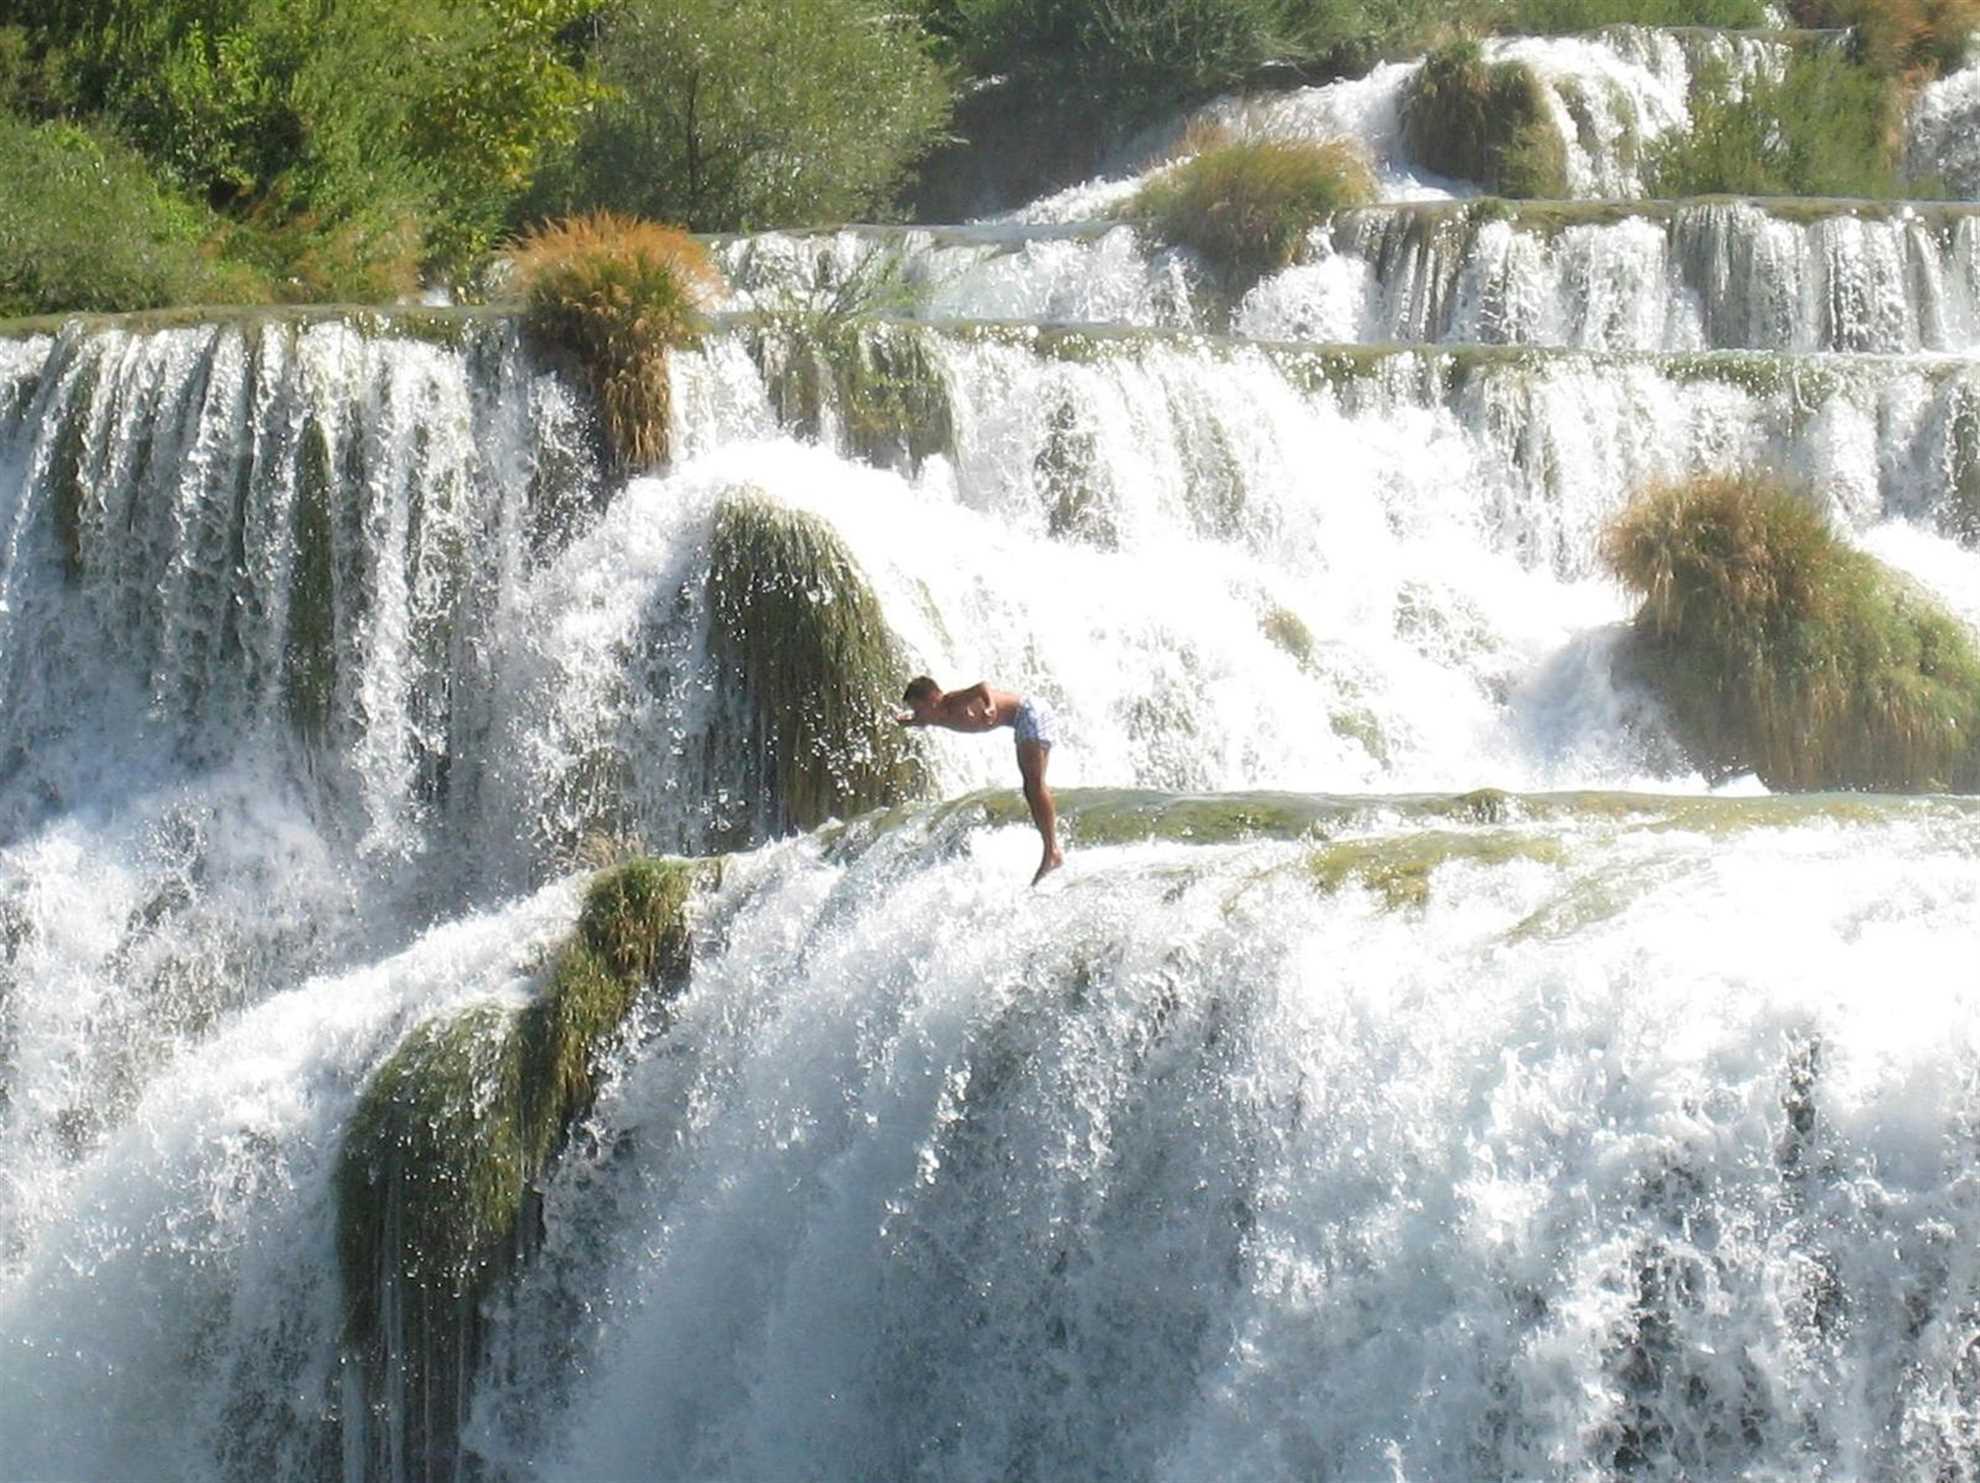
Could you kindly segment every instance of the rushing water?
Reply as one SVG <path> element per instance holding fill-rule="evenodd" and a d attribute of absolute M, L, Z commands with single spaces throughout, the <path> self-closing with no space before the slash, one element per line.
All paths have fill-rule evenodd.
<path fill-rule="evenodd" d="M 598 855 L 729 847 L 764 815 L 742 772 L 711 629 L 710 549 L 739 495 L 815 519 L 851 550 L 909 669 L 1012 685 L 1053 702 L 1069 865 L 1037 892 L 1007 742 L 929 735 L 930 801 L 736 854 L 694 906 L 696 965 L 673 1014 L 635 1022 L 588 1122 L 544 1182 L 541 1246 L 492 1301 L 460 1435 L 464 1475 L 696 1479 L 1980 1477 L 1973 1152 L 1980 1109 L 1980 815 L 1958 799 L 1766 799 L 1749 780 L 1710 791 L 1607 661 L 1628 604 L 1594 562 L 1600 526 L 1643 483 L 1699 470 L 1782 467 L 1811 481 L 1843 532 L 1980 624 L 1980 230 L 1970 208 L 1721 202 L 1481 210 L 1400 158 L 1394 103 L 1409 63 L 1333 88 L 1218 107 L 1252 127 L 1358 132 L 1383 171 L 1386 202 L 1332 222 L 1310 260 L 1228 301 L 1196 265 L 1092 214 L 1133 180 L 1098 181 L 999 224 L 755 238 L 720 247 L 738 291 L 702 349 L 675 357 L 674 461 L 659 475 L 609 482 L 582 402 L 497 315 L 241 316 L 196 326 L 85 323 L 0 339 L 0 1450 L 23 1478 L 423 1477 L 344 1349 L 335 1162 L 367 1079 L 416 1026 L 536 998 Z M 1610 130 L 1677 128 L 1698 65 L 1771 66 L 1765 40 L 1623 31 L 1593 40 L 1503 42 L 1579 109 L 1577 192 L 1629 190 Z M 1918 105 L 1915 151 L 1965 93 L 1962 73 Z M 842 317 L 868 288 L 903 318 Z"/>

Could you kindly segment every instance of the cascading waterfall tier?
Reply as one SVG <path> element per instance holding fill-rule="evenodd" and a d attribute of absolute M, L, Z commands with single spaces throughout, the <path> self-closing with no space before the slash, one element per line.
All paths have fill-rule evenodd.
<path fill-rule="evenodd" d="M 1269 276 L 1233 304 L 1186 251 L 1148 251 L 1131 225 L 1096 222 L 1052 228 L 849 228 L 833 233 L 769 234 L 722 244 L 737 309 L 794 312 L 886 277 L 894 296 L 881 304 L 929 320 L 1009 320 L 1228 331 L 1258 339 L 1387 343 L 1510 344 L 1584 349 L 1974 352 L 1980 342 L 1980 205 L 1709 199 L 1690 202 L 1521 203 L 1498 200 L 1371 207 L 1338 213 L 1318 234 L 1310 260 Z"/>
<path fill-rule="evenodd" d="M 1146 160 L 993 224 L 768 235 L 716 244 L 737 291 L 700 349 L 675 356 L 672 464 L 608 483 L 590 408 L 496 311 L 282 311 L 25 324 L 0 332 L 0 1442 L 22 1476 L 188 1479 L 835 1478 L 1980 1478 L 1972 1226 L 1980 860 L 1969 801 L 1713 792 L 1609 661 L 1630 605 L 1596 567 L 1597 533 L 1645 483 L 1746 469 L 1804 479 L 1843 533 L 1980 627 L 1980 244 L 1972 206 L 1843 202 L 1483 203 L 1405 158 L 1396 104 L 1413 62 L 1350 83 L 1213 105 L 1196 123 L 1364 141 L 1383 201 L 1332 220 L 1306 262 L 1223 302 L 1198 266 L 1107 218 Z M 1749 77 L 1831 37 L 1630 30 L 1488 46 L 1540 75 L 1580 196 L 1620 195 L 1705 66 Z M 663 1013 L 626 977 L 609 1016 L 560 990 L 594 863 L 719 851 L 682 913 L 695 944 Z M 1006 738 L 893 732 L 885 715 L 909 671 L 1003 683 L 1053 703 L 1066 870 L 1030 892 L 1037 847 Z M 585 1048 L 554 1129 L 458 1162 L 445 1149 L 503 1121 L 549 1019 Z M 1912 113 L 1913 170 L 1962 180 L 1967 72 L 1930 88 Z M 402 1243 L 496 1164 L 504 1202 L 449 1259 Z"/>

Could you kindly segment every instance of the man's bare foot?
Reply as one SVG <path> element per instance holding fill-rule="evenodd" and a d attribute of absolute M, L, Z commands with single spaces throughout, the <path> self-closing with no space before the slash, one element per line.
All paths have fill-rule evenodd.
<path fill-rule="evenodd" d="M 1050 872 L 1060 867 L 1063 863 L 1063 854 L 1059 849 L 1054 848 L 1045 855 L 1032 882 L 1034 886 Z"/>

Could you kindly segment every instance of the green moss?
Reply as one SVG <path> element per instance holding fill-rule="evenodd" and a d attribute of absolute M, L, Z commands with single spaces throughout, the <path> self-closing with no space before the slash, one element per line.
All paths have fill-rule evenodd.
<path fill-rule="evenodd" d="M 1339 209 L 1367 203 L 1376 194 L 1372 175 L 1357 146 L 1349 142 L 1256 138 L 1214 144 L 1144 185 L 1122 209 L 1122 214 L 1142 224 L 1158 242 L 1191 248 L 1226 275 L 1235 289 L 1289 265 L 1301 256 L 1308 233 Z"/>
<path fill-rule="evenodd" d="M 303 431 L 297 491 L 292 513 L 292 555 L 289 582 L 288 623 L 284 654 L 284 693 L 290 725 L 307 741 L 321 741 L 329 727 L 337 680 L 335 553 L 333 527 L 333 457 L 326 429 L 313 417 Z"/>
<path fill-rule="evenodd" d="M 52 518 L 66 576 L 74 582 L 83 575 L 86 513 L 91 491 L 84 475 L 89 409 L 96 385 L 96 371 L 92 369 L 80 372 L 57 437 L 50 476 L 52 491 Z"/>
<path fill-rule="evenodd" d="M 756 830 L 782 835 L 923 793 L 929 780 L 914 739 L 893 723 L 894 699 L 908 671 L 905 656 L 849 550 L 819 517 L 784 508 L 746 489 L 726 498 L 717 513 L 708 576 L 712 652 L 724 693 L 736 698 L 741 715 L 740 735 L 716 737 L 719 770 L 742 775 L 745 795 L 757 800 Z"/>
<path fill-rule="evenodd" d="M 1260 624 L 1261 631 L 1270 642 L 1290 656 L 1304 669 L 1311 664 L 1316 643 L 1309 627 L 1298 615 L 1283 607 L 1274 606 L 1266 614 Z"/>
<path fill-rule="evenodd" d="M 1389 910 L 1420 908 L 1429 900 L 1431 877 L 1439 867 L 1456 860 L 1493 867 L 1520 860 L 1555 865 L 1562 859 L 1561 845 L 1551 838 L 1502 832 L 1476 833 L 1421 831 L 1398 835 L 1333 842 L 1317 849 L 1307 856 L 1306 867 L 1317 890 L 1330 895 L 1350 884 L 1358 884 L 1380 898 Z"/>
<path fill-rule="evenodd" d="M 818 348 L 827 354 L 848 452 L 876 466 L 916 471 L 929 456 L 946 453 L 953 447 L 954 431 L 949 391 L 927 336 L 916 327 L 895 325 L 849 325 Z"/>
<path fill-rule="evenodd" d="M 1107 463 L 1099 455 L 1095 433 L 1081 420 L 1076 402 L 1069 399 L 1058 404 L 1047 419 L 1045 439 L 1033 460 L 1034 483 L 1045 510 L 1048 533 L 1056 539 L 1083 542 L 1105 550 L 1118 546 Z"/>
<path fill-rule="evenodd" d="M 1336 736 L 1358 743 L 1376 763 L 1386 766 L 1392 757 L 1387 735 L 1373 712 L 1364 707 L 1333 711 L 1329 716 L 1329 726 Z"/>
<path fill-rule="evenodd" d="M 1969 547 L 1980 546 L 1980 399 L 1969 386 L 1961 385 L 1953 390 L 1947 431 L 1945 464 L 1946 476 L 1945 496 L 1934 512 L 1941 532 Z"/>
<path fill-rule="evenodd" d="M 1612 571 L 1645 599 L 1619 661 L 1625 674 L 1659 694 L 1680 739 L 1702 769 L 1723 774 L 1752 770 L 1772 789 L 1980 790 L 1980 656 L 1971 633 L 1905 580 L 1837 539 L 1814 504 L 1785 484 L 1749 478 L 1697 480 L 1646 492 L 1604 533 L 1603 556 Z"/>
<path fill-rule="evenodd" d="M 1566 145 L 1552 120 L 1543 84 L 1530 66 L 1515 62 L 1487 63 L 1476 41 L 1457 40 L 1430 52 L 1407 85 L 1402 102 L 1405 137 L 1415 160 L 1438 173 L 1477 181 L 1502 195 L 1520 197 L 1558 197 L 1567 194 Z"/>
<path fill-rule="evenodd" d="M 693 945 L 686 910 L 693 890 L 713 880 L 708 862 L 638 860 L 597 877 L 587 894 L 576 929 L 551 970 L 545 994 L 519 1013 L 488 1005 L 416 1027 L 367 1083 L 346 1135 L 337 1171 L 339 1260 L 346 1292 L 345 1341 L 359 1361 L 370 1406 L 396 1414 L 420 1473 L 446 1468 L 485 1335 L 484 1305 L 496 1286 L 533 1248 L 532 1189 L 592 1100 L 602 1058 L 642 994 L 654 990 L 663 1004 L 686 985 Z"/>

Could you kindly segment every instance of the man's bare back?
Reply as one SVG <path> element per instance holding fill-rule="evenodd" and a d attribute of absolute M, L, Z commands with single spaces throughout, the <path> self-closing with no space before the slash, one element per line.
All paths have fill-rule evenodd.
<path fill-rule="evenodd" d="M 1056 842 L 1056 809 L 1044 776 L 1054 738 L 1050 707 L 980 682 L 965 689 L 945 692 L 931 679 L 922 675 L 909 683 L 902 702 L 910 708 L 895 715 L 901 726 L 937 726 L 964 733 L 979 733 L 1010 725 L 1017 732 L 1016 751 L 1026 800 L 1043 843 L 1043 853 L 1033 884 L 1061 864 L 1064 858 Z"/>

